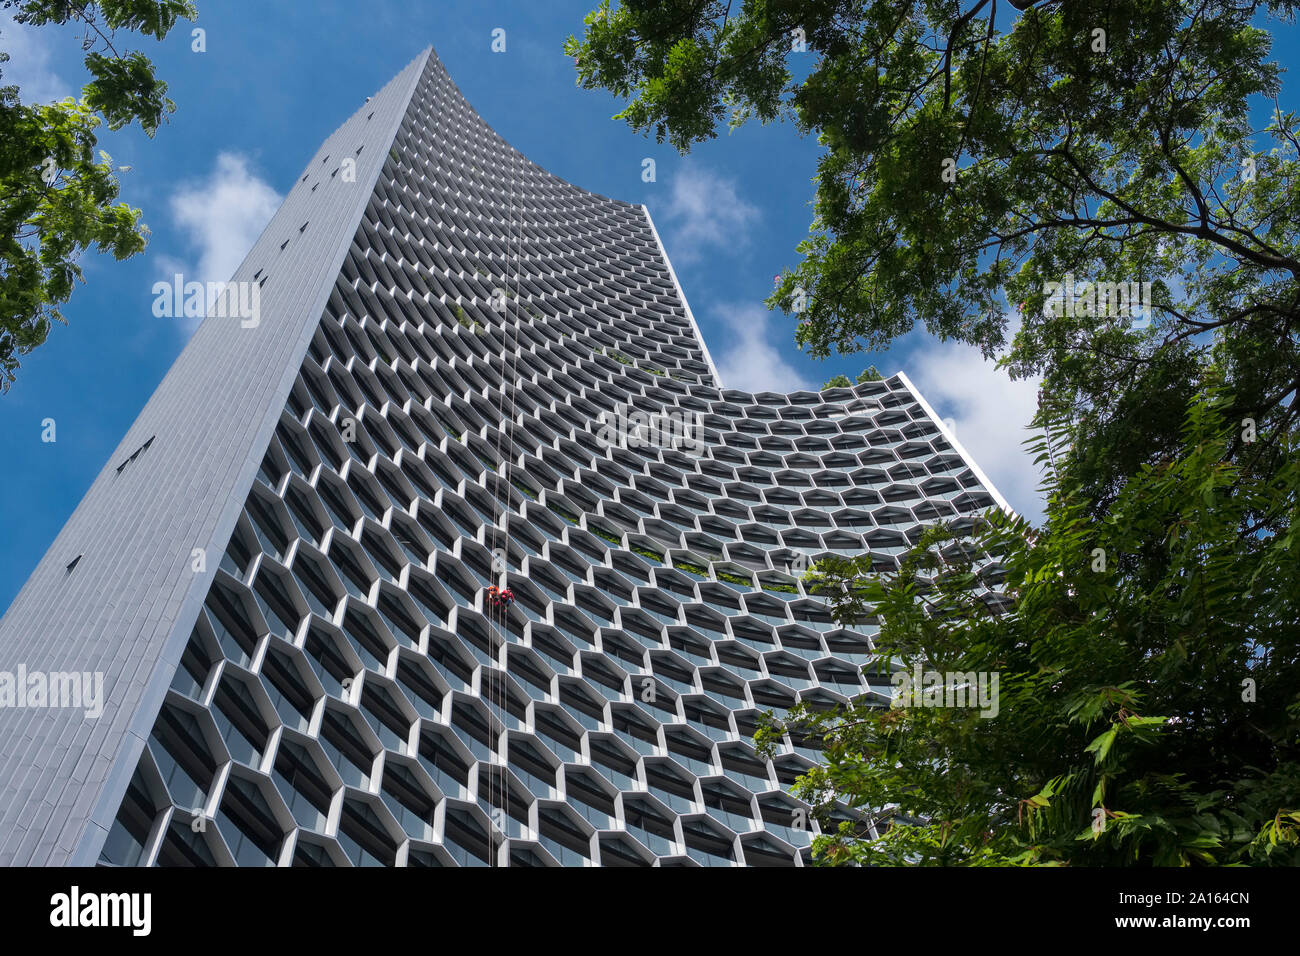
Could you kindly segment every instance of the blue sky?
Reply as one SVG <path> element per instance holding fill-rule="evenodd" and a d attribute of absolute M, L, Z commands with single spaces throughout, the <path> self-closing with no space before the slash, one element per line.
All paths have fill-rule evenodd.
<path fill-rule="evenodd" d="M 321 141 L 430 42 L 470 102 L 501 135 L 537 163 L 581 187 L 648 206 L 726 386 L 755 390 L 817 387 L 838 372 L 854 376 L 867 365 L 906 371 L 1015 508 L 1035 518 L 1041 513 L 1035 472 L 1020 447 L 1035 402 L 1036 384 L 1010 381 L 972 350 L 913 332 L 888 352 L 815 362 L 795 350 L 792 319 L 763 308 L 775 274 L 796 263 L 795 245 L 807 234 L 817 146 L 788 125 L 748 126 L 680 156 L 610 119 L 621 105 L 604 93 L 580 91 L 561 45 L 596 1 L 532 3 L 441 2 L 435 5 L 391 2 L 223 3 L 199 0 L 200 17 L 161 43 L 138 40 L 169 84 L 178 109 L 152 142 L 135 130 L 104 134 L 100 144 L 122 166 L 122 199 L 141 208 L 152 235 L 148 251 L 122 264 L 92 253 L 83 260 L 86 278 L 64 311 L 69 324 L 54 328 L 46 345 L 23 359 L 16 384 L 0 400 L 0 444 L 7 468 L 0 504 L 0 610 L 12 600 L 193 331 L 183 320 L 153 317 L 151 286 L 179 269 L 205 280 L 227 280 Z M 0 11 L 0 48 L 11 54 L 2 82 L 19 84 L 24 102 L 78 93 L 84 80 L 78 33 L 60 29 L 16 30 Z M 206 53 L 192 52 L 190 29 L 205 29 Z M 506 30 L 506 52 L 491 52 L 492 30 Z M 55 419 L 56 442 L 42 442 L 42 421 Z M 645 158 L 656 160 L 656 182 L 641 180 Z"/>

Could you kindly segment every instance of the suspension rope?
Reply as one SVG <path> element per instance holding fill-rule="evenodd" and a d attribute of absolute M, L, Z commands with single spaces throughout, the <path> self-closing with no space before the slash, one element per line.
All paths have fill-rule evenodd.
<path fill-rule="evenodd" d="M 489 571 L 490 584 L 487 593 L 487 616 L 490 622 L 489 643 L 494 637 L 504 645 L 501 626 L 504 615 L 501 595 L 502 585 L 507 583 L 508 551 L 503 559 L 500 578 L 496 566 L 500 530 L 499 520 L 492 523 Z M 496 434 L 494 446 L 496 460 L 493 486 L 494 510 L 499 507 L 502 464 L 502 433 L 501 424 L 504 412 L 506 377 L 505 370 L 506 358 L 505 354 L 507 302 L 501 301 L 499 332 L 503 352 L 500 356 L 500 390 L 497 403 L 497 420 L 493 424 Z M 506 265 L 508 269 L 510 234 L 514 216 L 513 175 L 511 170 L 506 214 L 510 217 L 506 234 Z M 490 784 L 489 819 L 494 815 L 493 808 L 503 803 L 499 789 L 505 783 L 494 776 Z M 498 691 L 493 673 L 493 683 L 487 689 L 490 720 L 494 712 L 499 714 Z M 494 301 L 499 290 L 504 294 L 504 289 L 496 286 L 490 293 Z M 488 846 L 490 856 L 492 848 L 491 826 L 489 827 Z M 500 658 L 494 657 L 493 671 Z M 508 830 L 508 826 L 503 818 L 503 830 Z M 499 656 L 500 645 L 493 648 Z M 493 768 L 494 775 L 501 768 Z M 508 840 L 508 831 L 502 837 Z"/>
<path fill-rule="evenodd" d="M 503 297 L 500 328 L 502 345 L 500 394 L 498 400 L 495 449 L 496 463 L 494 487 L 494 507 L 501 507 L 501 479 L 503 469 L 507 483 L 506 499 L 512 480 L 516 399 L 514 380 L 518 366 L 518 299 L 520 287 L 519 260 L 522 243 L 522 208 L 516 226 L 515 165 L 512 156 L 509 165 L 509 223 L 507 229 Z M 509 589 L 509 567 L 512 532 L 508 508 L 502 507 L 503 533 L 499 521 L 493 523 L 491 539 L 490 587 L 488 593 L 488 618 L 500 643 L 498 650 L 504 653 L 506 642 L 506 616 L 513 596 Z M 506 772 L 503 766 L 492 786 L 499 787 L 497 805 L 502 811 L 505 837 L 508 842 L 510 792 Z M 488 692 L 488 702 L 500 716 L 507 712 L 508 692 L 503 672 Z M 495 564 L 498 553 L 502 554 L 502 571 L 498 580 Z M 514 296 L 509 295 L 512 264 L 514 283 Z M 510 299 L 515 298 L 516 305 L 511 323 Z M 507 415 L 505 406 L 508 388 L 510 409 Z M 497 551 L 504 532 L 504 549 Z M 489 830 L 489 856 L 491 856 L 491 836 Z M 512 245 L 514 249 L 513 265 L 511 261 Z M 508 723 L 501 717 L 503 727 Z"/>
<path fill-rule="evenodd" d="M 510 328 L 511 340 L 507 353 L 510 369 L 508 380 L 510 391 L 510 410 L 506 419 L 509 430 L 505 440 L 509 454 L 504 463 L 507 483 L 506 496 L 510 496 L 515 448 L 514 440 L 517 403 L 516 378 L 518 373 L 519 327 L 522 319 L 519 313 L 521 288 L 520 265 L 523 238 L 522 233 L 524 210 L 520 205 L 514 248 L 514 277 L 515 281 L 514 310 L 514 320 Z M 503 511 L 505 520 L 505 550 L 507 566 L 507 584 L 512 533 L 509 509 Z M 510 793 L 505 768 L 502 768 L 501 780 L 504 808 L 508 827 Z M 501 696 L 501 712 L 505 713 L 507 701 L 507 687 L 503 672 L 500 686 Z M 503 619 L 513 601 L 513 593 L 510 598 L 502 604 Z M 515 167 L 512 162 L 511 167 L 512 201 L 513 200 Z"/>

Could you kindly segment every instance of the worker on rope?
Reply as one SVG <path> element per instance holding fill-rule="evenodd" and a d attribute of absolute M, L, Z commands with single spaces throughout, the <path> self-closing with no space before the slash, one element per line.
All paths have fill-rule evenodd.
<path fill-rule="evenodd" d="M 512 591 L 492 585 L 487 590 L 487 599 L 489 604 L 494 607 L 509 607 L 513 602 L 514 596 Z"/>

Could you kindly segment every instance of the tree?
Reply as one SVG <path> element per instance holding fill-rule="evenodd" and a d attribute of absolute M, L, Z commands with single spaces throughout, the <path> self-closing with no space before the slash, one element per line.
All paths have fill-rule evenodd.
<path fill-rule="evenodd" d="M 1143 470 L 1124 486 L 1104 522 L 1093 522 L 1069 474 L 1053 485 L 1047 526 L 1037 531 L 998 511 L 976 529 L 930 528 L 895 576 L 872 576 L 870 557 L 823 560 L 808 579 L 846 625 L 880 622 L 877 648 L 889 661 L 923 662 L 927 673 L 960 676 L 952 687 L 998 675 L 989 707 L 962 706 L 948 686 L 918 701 L 896 691 L 897 708 L 864 701 L 844 710 L 819 712 L 799 707 L 781 721 L 769 717 L 757 740 L 766 753 L 790 735 L 823 741 L 825 762 L 799 779 L 796 790 L 827 823 L 837 803 L 871 814 L 883 836 L 874 840 L 846 823 L 820 839 L 814 849 L 825 861 L 886 864 L 1069 864 L 1073 865 L 1300 864 L 1300 562 L 1298 535 L 1241 535 L 1241 526 L 1262 510 L 1284 510 L 1294 522 L 1300 502 L 1300 457 L 1291 443 L 1288 462 L 1268 486 L 1240 482 L 1240 467 L 1223 462 L 1238 433 L 1229 396 L 1213 385 L 1185 413 L 1182 458 Z M 876 672 L 878 681 L 891 675 L 887 662 Z"/>
<path fill-rule="evenodd" d="M 967 0 L 820 0 L 816 2 L 689 0 L 605 3 L 587 17 L 585 36 L 567 40 L 583 88 L 603 88 L 628 101 L 618 118 L 684 151 L 715 136 L 719 124 L 788 119 L 822 144 L 811 234 L 798 248 L 803 258 L 768 300 L 790 311 L 796 288 L 807 292 L 795 339 L 814 356 L 882 347 L 920 323 L 940 337 L 974 343 L 991 356 L 1010 346 L 1004 359 L 1016 375 L 1044 374 L 1045 392 L 1071 422 L 1094 499 L 1102 505 L 1142 461 L 1174 452 L 1181 420 L 1215 341 L 1226 343 L 1226 376 L 1239 412 L 1286 434 L 1300 410 L 1283 402 L 1300 384 L 1300 265 L 1295 116 L 1278 108 L 1279 74 L 1262 21 L 1288 22 L 1296 0 L 1152 0 L 1117 5 L 1106 0 Z M 1051 309 L 1051 282 L 1067 287 L 1074 277 L 1113 286 L 1135 282 L 1150 299 L 1149 315 L 1124 305 Z"/>
<path fill-rule="evenodd" d="M 194 19 L 197 10 L 186 0 L 100 0 L 96 3 L 77 4 L 51 0 L 4 0 L 3 7 L 14 10 L 14 21 L 30 26 L 73 23 L 84 27 L 85 66 L 91 76 L 79 99 L 44 105 L 22 103 L 17 86 L 0 86 L 0 391 L 8 390 L 22 355 L 44 343 L 53 321 L 64 321 L 59 307 L 69 299 L 75 282 L 83 277 L 76 259 L 91 246 L 122 260 L 144 249 L 147 234 L 139 210 L 116 201 L 120 186 L 110 157 L 101 150 L 96 157 L 96 129 L 102 123 L 115 130 L 137 121 L 151 138 L 174 106 L 148 58 L 138 51 L 119 51 L 119 32 L 135 32 L 162 40 L 179 18 Z M 0 51 L 0 83 L 9 55 Z"/>
<path fill-rule="evenodd" d="M 870 382 L 883 380 L 885 376 L 878 371 L 875 366 L 871 365 L 857 376 L 855 384 L 862 384 Z M 855 383 L 849 379 L 847 375 L 841 374 L 832 378 L 822 387 L 823 391 L 832 388 L 850 387 Z"/>
<path fill-rule="evenodd" d="M 982 720 L 952 709 L 855 707 L 818 714 L 797 711 L 785 729 L 827 736 L 826 760 L 797 789 L 824 809 L 835 800 L 914 826 L 890 827 L 879 841 L 852 830 L 821 845 L 826 859 L 948 863 L 1295 862 L 1297 807 L 1296 552 L 1300 278 L 1297 118 L 1278 105 L 1281 83 L 1266 24 L 1290 22 L 1298 3 L 1221 0 L 1076 0 L 913 0 L 906 2 L 752 0 L 739 7 L 709 0 L 633 1 L 592 11 L 582 40 L 568 39 L 580 82 L 629 101 L 618 117 L 683 151 L 716 135 L 718 124 L 787 119 L 822 143 L 810 235 L 768 304 L 792 312 L 795 289 L 804 290 L 794 339 L 814 356 L 882 348 L 920 323 L 935 336 L 975 344 L 1018 376 L 1043 376 L 1036 424 L 1050 475 L 1046 526 L 1036 530 L 998 514 L 926 535 L 897 579 L 873 580 L 871 556 L 822 562 L 812 578 L 845 620 L 879 620 L 882 651 L 931 669 L 1002 673 L 1000 716 Z"/>

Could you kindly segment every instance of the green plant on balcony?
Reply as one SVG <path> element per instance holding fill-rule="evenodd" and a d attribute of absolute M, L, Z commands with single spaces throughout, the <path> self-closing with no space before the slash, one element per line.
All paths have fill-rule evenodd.
<path fill-rule="evenodd" d="M 556 504 L 548 504 L 548 508 L 571 524 L 575 525 L 579 525 L 579 519 L 577 515 Z"/>
<path fill-rule="evenodd" d="M 601 526 L 588 524 L 588 530 L 605 541 L 615 546 L 621 546 L 622 542 L 622 538 L 610 530 Z"/>
<path fill-rule="evenodd" d="M 718 580 L 748 588 L 752 588 L 753 584 L 752 579 L 732 572 L 718 571 L 716 574 Z"/>
<path fill-rule="evenodd" d="M 705 567 L 689 562 L 680 560 L 674 562 L 674 568 L 696 576 L 702 579 L 707 579 L 708 575 L 708 571 Z"/>

